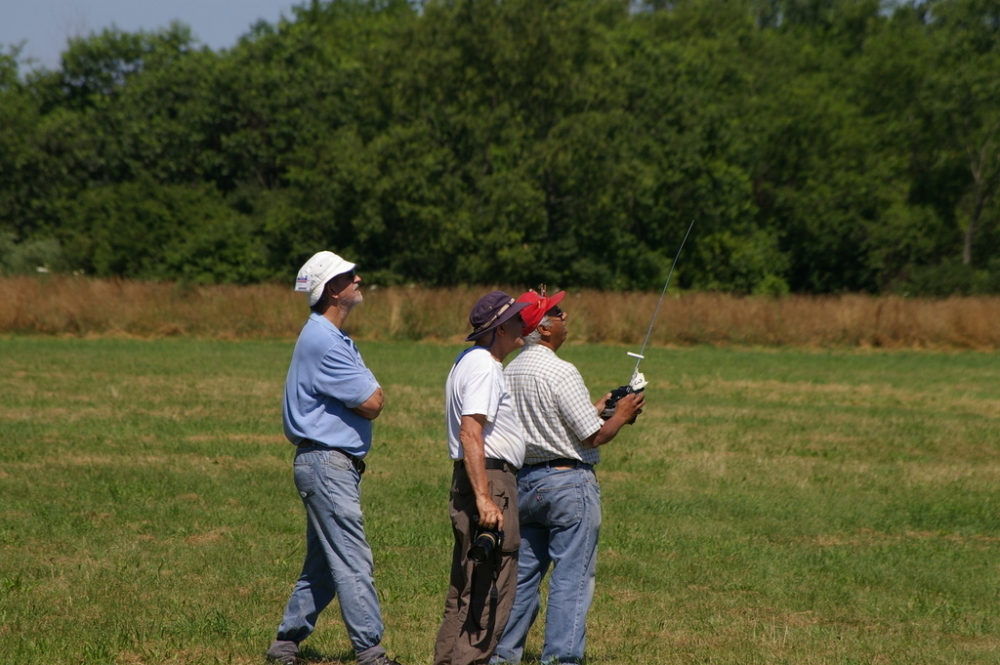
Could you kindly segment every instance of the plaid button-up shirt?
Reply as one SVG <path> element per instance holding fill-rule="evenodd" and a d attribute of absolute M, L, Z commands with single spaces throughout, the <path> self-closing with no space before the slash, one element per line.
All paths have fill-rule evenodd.
<path fill-rule="evenodd" d="M 582 446 L 580 442 L 597 432 L 603 425 L 579 372 L 574 365 L 559 358 L 553 350 L 539 344 L 534 344 L 525 347 L 504 371 L 508 389 L 513 397 L 515 409 L 524 429 L 526 445 L 525 464 L 533 464 L 559 458 L 577 459 L 588 464 L 595 464 L 600 460 L 597 449 Z"/>

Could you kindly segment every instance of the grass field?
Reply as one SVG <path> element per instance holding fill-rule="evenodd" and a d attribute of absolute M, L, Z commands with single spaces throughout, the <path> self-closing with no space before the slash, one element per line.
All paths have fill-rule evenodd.
<path fill-rule="evenodd" d="M 649 350 L 642 368 L 650 380 L 646 414 L 602 453 L 603 530 L 595 602 L 589 620 L 590 665 L 720 663 L 998 663 L 1000 655 L 1000 355 L 989 353 L 764 350 L 691 347 Z M 292 342 L 25 338 L 0 338 L 0 663 L 93 664 L 260 663 L 302 561 L 304 516 L 291 479 L 291 449 L 280 433 L 280 394 Z M 446 508 L 448 475 L 441 411 L 444 378 L 458 345 L 368 341 L 358 345 L 388 393 L 364 483 L 366 523 L 375 556 L 389 652 L 406 664 L 428 664 L 446 586 L 451 537 Z M 632 366 L 623 347 L 567 346 L 561 354 L 577 364 L 595 395 L 626 380 Z M 329 608 L 305 652 L 314 663 L 354 660 L 337 610 Z M 528 642 L 528 656 L 537 659 L 541 641 L 537 625 Z"/>

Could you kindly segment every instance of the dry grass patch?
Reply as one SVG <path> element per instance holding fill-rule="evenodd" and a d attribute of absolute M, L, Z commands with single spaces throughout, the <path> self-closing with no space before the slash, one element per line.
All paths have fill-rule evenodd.
<path fill-rule="evenodd" d="M 737 297 L 714 293 L 671 294 L 664 303 L 651 340 L 654 345 L 724 344 L 911 349 L 1000 349 L 1000 297 L 949 298 L 936 300 L 854 295 L 835 296 Z M 220 339 L 289 338 L 298 334 L 307 313 L 302 297 L 284 285 L 266 284 L 250 286 L 191 286 L 49 275 L 0 278 L 0 333 L 157 338 L 183 336 L 208 337 Z M 352 315 L 348 328 L 356 339 L 389 340 L 433 340 L 459 344 L 468 331 L 467 314 L 476 299 L 496 286 L 438 289 L 408 286 L 365 290 L 365 304 Z M 571 331 L 577 341 L 634 345 L 642 341 L 657 303 L 659 293 L 617 293 L 583 290 L 570 292 L 565 302 Z M 511 293 L 521 293 L 526 286 L 501 287 Z"/>
<path fill-rule="evenodd" d="M 196 534 L 189 536 L 184 539 L 184 543 L 188 545 L 200 546 L 210 544 L 215 544 L 221 542 L 233 530 L 226 528 L 220 528 L 201 533 Z"/>
<path fill-rule="evenodd" d="M 214 433 L 211 435 L 193 435 L 185 436 L 183 440 L 195 443 L 231 442 L 238 443 L 272 445 L 279 445 L 290 449 L 290 444 L 287 438 L 282 435 L 276 434 L 272 435 L 229 433 Z"/>
<path fill-rule="evenodd" d="M 832 547 L 869 548 L 881 547 L 887 544 L 893 544 L 904 543 L 908 541 L 928 541 L 935 540 L 966 545 L 974 545 L 993 546 L 1000 542 L 1000 537 L 990 537 L 979 535 L 968 536 L 952 533 L 945 533 L 922 531 L 907 531 L 896 533 L 887 533 L 864 528 L 853 534 L 825 534 L 799 541 L 805 544 L 826 548 Z"/>
<path fill-rule="evenodd" d="M 224 477 L 236 472 L 272 471 L 276 469 L 286 471 L 289 462 L 271 457 L 238 458 L 227 455 L 219 455 L 167 452 L 160 454 L 136 453 L 109 454 L 79 453 L 65 451 L 56 457 L 39 461 L 9 463 L 8 467 L 14 476 L 27 477 L 47 470 L 58 469 L 68 471 L 83 469 L 158 469 L 185 472 L 195 472 L 202 477 Z"/>
<path fill-rule="evenodd" d="M 1000 486 L 1000 459 L 988 460 L 984 459 L 977 462 L 959 462 L 932 464 L 902 464 L 901 469 L 905 478 L 914 486 L 932 486 L 955 487 L 963 483 L 978 486 Z M 974 457 L 969 454 L 965 457 Z"/>

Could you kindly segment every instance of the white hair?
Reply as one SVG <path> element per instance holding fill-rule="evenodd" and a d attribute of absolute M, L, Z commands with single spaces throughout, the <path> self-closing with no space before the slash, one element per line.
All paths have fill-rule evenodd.
<path fill-rule="evenodd" d="M 541 336 L 538 328 L 544 325 L 544 326 L 548 327 L 551 321 L 552 317 L 545 315 L 539 322 L 535 329 L 529 334 L 524 337 L 525 346 L 528 346 L 536 344 L 541 341 Z"/>

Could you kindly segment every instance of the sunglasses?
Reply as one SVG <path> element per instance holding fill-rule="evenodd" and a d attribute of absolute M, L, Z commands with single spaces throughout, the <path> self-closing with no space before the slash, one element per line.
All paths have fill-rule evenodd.
<path fill-rule="evenodd" d="M 353 269 L 348 272 L 338 274 L 327 283 L 327 288 L 331 289 L 331 293 L 336 293 L 345 289 L 356 281 L 356 271 Z M 343 284 L 343 286 L 338 286 L 338 284 Z"/>

